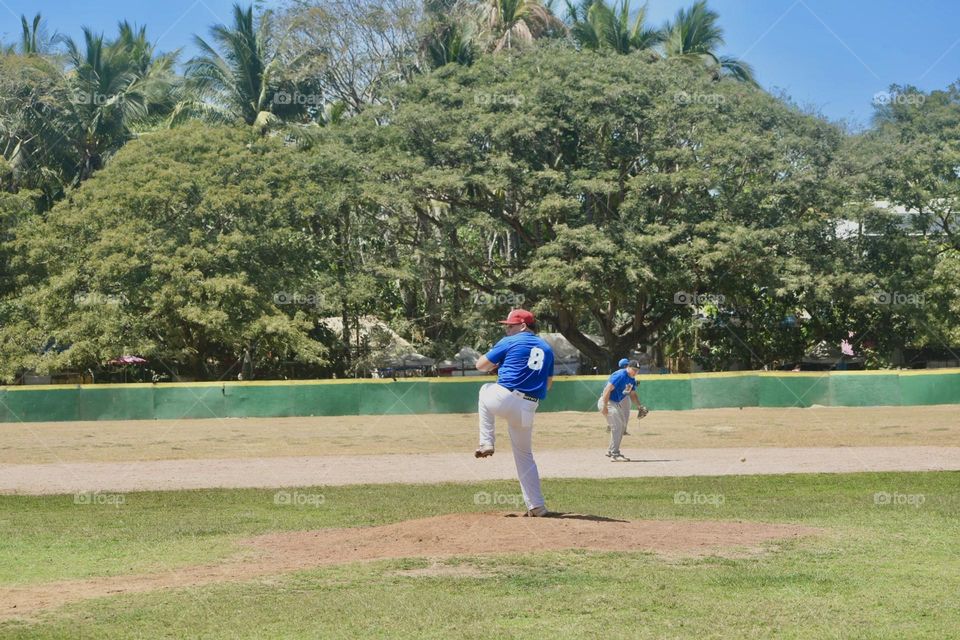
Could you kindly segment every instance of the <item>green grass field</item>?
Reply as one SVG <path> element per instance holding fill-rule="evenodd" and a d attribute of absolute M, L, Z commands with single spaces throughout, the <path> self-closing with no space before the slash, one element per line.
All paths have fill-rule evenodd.
<path fill-rule="evenodd" d="M 458 557 L 445 562 L 466 570 L 448 575 L 402 574 L 397 571 L 430 566 L 428 559 L 403 559 L 319 568 L 256 580 L 87 600 L 44 612 L 32 619 L 0 621 L 0 638 L 181 638 L 516 637 L 709 638 L 782 637 L 945 638 L 960 628 L 956 595 L 960 590 L 960 474 L 946 472 L 613 480 L 548 480 L 543 484 L 552 509 L 627 519 L 745 520 L 804 524 L 827 529 L 825 535 L 779 544 L 759 556 L 679 558 L 651 554 L 577 551 Z M 236 540 L 265 532 L 380 524 L 445 513 L 490 510 L 473 504 L 477 490 L 517 493 L 515 482 L 474 485 L 396 485 L 305 489 L 325 495 L 321 507 L 275 505 L 273 490 L 214 490 L 125 494 L 123 506 L 74 504 L 73 496 L 0 496 L 0 587 L 85 577 L 140 573 L 214 561 L 236 553 Z M 722 506 L 675 504 L 677 491 L 723 495 Z M 907 497 L 910 503 L 877 505 L 874 495 L 881 492 Z"/>

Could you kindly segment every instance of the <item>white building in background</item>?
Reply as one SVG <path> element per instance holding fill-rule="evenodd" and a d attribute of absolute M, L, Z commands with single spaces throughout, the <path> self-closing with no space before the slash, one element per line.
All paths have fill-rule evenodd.
<path fill-rule="evenodd" d="M 937 214 L 929 212 L 922 215 L 929 215 L 931 219 L 925 230 L 919 229 L 917 222 L 920 212 L 901 205 L 895 205 L 886 200 L 878 200 L 873 202 L 873 207 L 897 218 L 897 226 L 909 235 L 922 236 L 935 236 L 944 234 L 943 228 L 937 218 Z M 842 219 L 836 223 L 836 236 L 841 239 L 848 239 L 862 235 L 871 236 L 877 234 L 864 229 L 862 223 L 858 221 Z M 932 204 L 931 209 L 944 207 L 947 203 L 940 202 Z M 957 216 L 957 213 L 950 213 L 949 216 Z M 960 222 L 959 217 L 956 222 Z"/>
<path fill-rule="evenodd" d="M 586 360 L 578 349 L 566 338 L 561 333 L 541 332 L 539 336 L 550 345 L 554 352 L 554 369 L 555 375 L 573 375 L 594 373 L 591 371 L 581 371 L 581 365 Z M 597 344 L 602 345 L 603 341 L 599 336 L 587 335 L 587 337 Z"/>
<path fill-rule="evenodd" d="M 413 345 L 399 335 L 384 322 L 373 316 L 364 316 L 359 319 L 357 325 L 352 328 L 350 340 L 352 347 L 358 349 L 358 354 L 370 368 L 367 373 L 375 377 L 394 375 L 398 372 L 412 373 L 429 371 L 435 364 L 434 360 L 417 352 Z M 341 317 L 328 317 L 320 320 L 321 324 L 337 335 L 343 332 L 343 323 Z"/>
<path fill-rule="evenodd" d="M 610 372 L 605 370 L 595 371 L 586 367 L 587 358 L 564 336 L 557 332 L 542 332 L 537 335 L 548 343 L 554 351 L 554 375 L 578 375 L 605 374 Z M 440 375 L 464 376 L 485 375 L 475 369 L 475 364 L 482 354 L 471 347 L 463 347 L 456 355 L 437 364 L 436 369 Z M 650 354 L 635 351 L 630 353 L 624 353 L 623 357 L 635 358 L 640 360 L 642 367 L 641 372 L 656 372 Z M 588 338 L 601 346 L 604 342 L 599 336 L 586 334 Z"/>
<path fill-rule="evenodd" d="M 484 372 L 476 370 L 475 366 L 482 354 L 468 346 L 463 346 L 452 358 L 444 360 L 436 365 L 437 370 L 440 375 L 463 376 L 474 376 L 485 375 Z"/>

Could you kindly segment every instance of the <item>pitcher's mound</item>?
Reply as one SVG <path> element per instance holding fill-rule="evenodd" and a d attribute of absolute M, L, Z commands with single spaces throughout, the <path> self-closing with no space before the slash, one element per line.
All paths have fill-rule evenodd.
<path fill-rule="evenodd" d="M 690 554 L 714 553 L 724 548 L 737 547 L 754 547 L 766 541 L 798 537 L 821 532 L 817 529 L 793 525 L 746 522 L 703 521 L 629 521 L 579 514 L 556 514 L 546 518 L 530 518 L 497 512 L 452 514 L 373 527 L 270 534 L 251 539 L 248 543 L 272 556 L 301 559 L 304 564 L 346 563 L 355 561 L 422 556 L 427 557 L 572 549 L 623 551 L 639 551 Z"/>
<path fill-rule="evenodd" d="M 217 564 L 186 567 L 167 572 L 66 581 L 0 589 L 0 619 L 28 615 L 36 611 L 83 599 L 177 587 L 184 587 L 242 580 L 329 565 L 381 559 L 419 557 L 440 558 L 463 555 L 574 549 L 653 552 L 689 555 L 729 552 L 739 548 L 754 548 L 761 543 L 819 533 L 823 530 L 793 525 L 746 522 L 696 521 L 626 521 L 579 514 L 558 514 L 545 518 L 529 518 L 500 512 L 453 514 L 377 526 L 266 534 L 241 542 L 245 549 L 236 559 Z"/>

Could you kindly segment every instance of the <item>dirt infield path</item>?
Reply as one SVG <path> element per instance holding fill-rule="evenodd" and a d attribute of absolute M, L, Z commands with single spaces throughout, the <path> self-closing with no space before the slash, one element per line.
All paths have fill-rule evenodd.
<path fill-rule="evenodd" d="M 823 530 L 795 525 L 741 522 L 624 521 L 578 514 L 559 514 L 550 518 L 523 518 L 501 512 L 445 515 L 372 527 L 272 533 L 240 542 L 237 556 L 225 563 L 185 567 L 166 572 L 65 581 L 19 587 L 0 588 L 0 619 L 29 616 L 42 610 L 85 599 L 215 583 L 246 580 L 327 565 L 392 558 L 427 557 L 435 560 L 457 555 L 479 555 L 569 549 L 624 551 L 633 550 L 684 556 L 763 552 L 765 543 L 818 534 Z"/>
<path fill-rule="evenodd" d="M 0 465 L 0 493 L 37 494 L 61 494 L 79 492 L 116 492 L 210 488 L 264 488 L 359 484 L 465 482 L 515 478 L 516 473 L 509 447 L 500 449 L 491 459 L 475 460 L 470 452 L 397 455 L 356 455 L 236 459 L 198 459 L 125 462 Z M 651 449 L 646 450 L 623 448 L 632 461 L 611 463 L 600 448 L 537 451 L 537 463 L 544 478 L 590 478 L 851 472 L 960 470 L 960 447 L 903 446 L 895 447 L 836 447 Z"/>
<path fill-rule="evenodd" d="M 7 423 L 0 425 L 0 464 L 27 464 L 292 457 L 453 453 L 468 450 L 477 443 L 477 414 L 431 414 L 305 417 L 31 423 Z M 644 450 L 703 448 L 895 446 L 960 447 L 960 423 L 956 404 L 919 407 L 901 407 L 776 409 L 764 408 L 654 411 L 639 424 L 633 419 L 624 446 Z M 536 417 L 535 450 L 605 448 L 608 438 L 603 417 L 597 411 L 546 413 Z"/>

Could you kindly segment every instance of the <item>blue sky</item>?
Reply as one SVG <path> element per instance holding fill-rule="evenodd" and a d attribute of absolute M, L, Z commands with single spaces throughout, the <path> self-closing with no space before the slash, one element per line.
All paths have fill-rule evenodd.
<path fill-rule="evenodd" d="M 955 0 L 715 0 L 710 0 L 710 6 L 720 13 L 727 40 L 725 54 L 741 57 L 753 65 L 763 87 L 787 93 L 801 105 L 814 107 L 832 119 L 868 123 L 875 95 L 894 83 L 915 85 L 925 90 L 943 88 L 960 78 L 960 3 Z M 150 38 L 158 39 L 161 51 L 185 47 L 188 54 L 193 33 L 205 34 L 211 24 L 229 21 L 233 0 L 84 0 L 0 0 L 0 41 L 13 41 L 19 30 L 18 17 L 22 12 L 32 16 L 37 10 L 47 16 L 50 29 L 77 37 L 83 24 L 111 34 L 120 18 L 147 25 Z M 680 6 L 688 6 L 692 0 L 648 0 L 651 22 L 662 25 Z M 276 6 L 280 0 L 272 0 L 264 4 Z"/>

